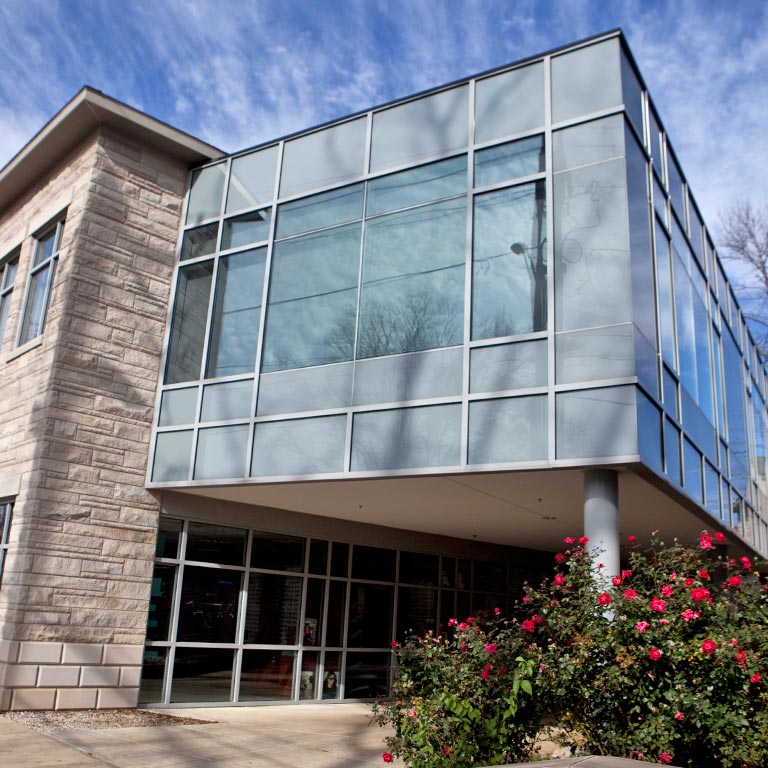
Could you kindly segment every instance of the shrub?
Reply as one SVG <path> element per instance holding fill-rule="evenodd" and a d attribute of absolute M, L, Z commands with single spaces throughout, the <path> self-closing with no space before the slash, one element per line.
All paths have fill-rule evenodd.
<path fill-rule="evenodd" d="M 393 687 L 393 701 L 374 706 L 374 722 L 394 727 L 394 735 L 386 739 L 389 750 L 383 758 L 402 757 L 408 768 L 461 768 L 474 765 L 496 765 L 524 760 L 531 751 L 540 716 L 532 696 L 533 658 L 523 653 L 526 640 L 516 623 L 504 621 L 497 617 L 489 621 L 467 618 L 465 622 L 449 621 L 450 627 L 445 635 L 410 636 L 402 647 L 396 647 L 399 668 Z"/>

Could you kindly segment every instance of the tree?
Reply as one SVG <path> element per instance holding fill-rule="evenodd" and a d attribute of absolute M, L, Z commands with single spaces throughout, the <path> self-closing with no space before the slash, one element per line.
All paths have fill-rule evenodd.
<path fill-rule="evenodd" d="M 757 207 L 746 201 L 740 201 L 721 215 L 718 237 L 721 256 L 736 267 L 734 271 L 737 277 L 736 288 L 742 302 L 744 313 L 749 322 L 763 358 L 768 358 L 768 205 Z"/>

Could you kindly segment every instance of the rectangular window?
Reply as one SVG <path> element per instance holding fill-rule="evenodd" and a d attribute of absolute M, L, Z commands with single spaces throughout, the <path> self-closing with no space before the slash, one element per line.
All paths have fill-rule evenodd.
<path fill-rule="evenodd" d="M 58 258 L 63 234 L 64 223 L 62 219 L 53 225 L 36 238 L 32 265 L 20 332 L 18 340 L 18 347 L 42 334 L 56 262 Z"/>
<path fill-rule="evenodd" d="M 19 261 L 19 254 L 17 249 L 3 264 L 0 264 L 0 346 L 2 344 L 9 311 L 11 296 L 13 289 Z"/>
<path fill-rule="evenodd" d="M 0 585 L 2 582 L 3 572 L 9 544 L 10 531 L 12 519 L 13 502 L 0 502 Z"/>

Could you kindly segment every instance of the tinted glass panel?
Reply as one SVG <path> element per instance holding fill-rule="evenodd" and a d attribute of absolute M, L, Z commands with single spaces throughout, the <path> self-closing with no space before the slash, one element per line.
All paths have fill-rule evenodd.
<path fill-rule="evenodd" d="M 480 187 L 543 172 L 545 168 L 545 162 L 544 139 L 542 135 L 492 147 L 475 153 L 475 172 L 474 183 L 476 187 Z"/>
<path fill-rule="evenodd" d="M 560 393 L 556 397 L 556 441 L 558 458 L 605 457 L 637 454 L 637 417 L 634 387 L 625 386 L 612 388 Z"/>
<path fill-rule="evenodd" d="M 295 571 L 304 571 L 304 557 L 305 539 L 300 537 L 254 531 L 252 542 L 251 567 L 276 570 Z"/>
<path fill-rule="evenodd" d="M 170 384 L 199 379 L 206 326 L 209 297 L 212 281 L 213 261 L 184 267 L 179 270 L 171 327 L 165 383 Z"/>
<path fill-rule="evenodd" d="M 467 146 L 467 110 L 468 86 L 456 88 L 426 97 L 374 114 L 373 119 L 373 134 L 371 152 L 371 171 L 413 162 L 417 160 Z"/>
<path fill-rule="evenodd" d="M 664 440 L 666 473 L 670 480 L 678 485 L 682 485 L 681 478 L 680 439 L 680 431 L 672 424 L 665 419 L 665 431 Z"/>
<path fill-rule="evenodd" d="M 234 643 L 238 602 L 242 573 L 226 570 L 187 566 L 184 570 L 177 636 L 177 640 L 183 642 Z"/>
<path fill-rule="evenodd" d="M 176 566 L 155 564 L 151 586 L 147 626 L 147 639 L 164 641 L 169 639 L 168 634 L 172 610 L 173 591 L 175 578 Z"/>
<path fill-rule="evenodd" d="M 350 405 L 353 367 L 351 363 L 299 369 L 262 375 L 260 381 L 257 411 L 257 415 L 266 415 L 318 410 L 344 407 Z"/>
<path fill-rule="evenodd" d="M 193 434 L 192 430 L 185 431 L 161 433 L 157 435 L 152 478 L 153 482 L 166 482 L 187 480 L 189 471 Z"/>
<path fill-rule="evenodd" d="M 219 377 L 254 371 L 261 309 L 266 250 L 262 248 L 221 258 L 219 264 L 207 372 L 208 377 Z"/>
<path fill-rule="evenodd" d="M 352 578 L 394 582 L 395 578 L 395 570 L 396 554 L 395 550 L 386 549 L 356 545 L 353 549 L 352 566 Z"/>
<path fill-rule="evenodd" d="M 457 405 L 442 405 L 429 407 L 354 414 L 351 470 L 364 470 L 398 469 L 412 467 L 453 466 L 460 463 L 460 432 L 461 408 Z"/>
<path fill-rule="evenodd" d="M 348 577 L 349 555 L 350 549 L 348 544 L 334 542 L 332 545 L 331 568 L 331 576 Z"/>
<path fill-rule="evenodd" d="M 243 380 L 204 386 L 201 421 L 214 421 L 243 418 L 247 418 L 250 414 L 253 391 L 253 379 Z"/>
<path fill-rule="evenodd" d="M 162 394 L 159 421 L 159 426 L 173 426 L 183 424 L 189 424 L 195 421 L 198 388 L 194 387 L 184 389 L 167 391 Z"/>
<path fill-rule="evenodd" d="M 19 346 L 41 335 L 43 331 L 43 326 L 45 317 L 49 284 L 52 278 L 54 261 L 49 261 L 47 265 L 31 276 L 24 312 L 19 340 Z"/>
<path fill-rule="evenodd" d="M 171 695 L 171 703 L 196 702 L 229 701 L 231 697 L 233 650 L 202 648 L 176 648 Z"/>
<path fill-rule="evenodd" d="M 554 132 L 553 137 L 553 166 L 555 172 L 561 171 L 601 161 L 624 156 L 624 119 L 618 115 Z"/>
<path fill-rule="evenodd" d="M 374 179 L 368 183 L 367 204 L 367 215 L 371 216 L 396 210 L 418 204 L 466 193 L 466 183 L 467 161 L 466 154 L 462 156 Z"/>
<path fill-rule="evenodd" d="M 415 634 L 421 636 L 430 630 L 434 632 L 437 628 L 437 597 L 438 593 L 436 589 L 431 589 L 407 587 L 399 587 L 398 592 L 397 623 L 396 638 L 400 641 L 404 641 L 408 635 Z"/>
<path fill-rule="evenodd" d="M 474 221 L 472 311 L 472 339 L 480 339 L 519 334 L 545 330 L 547 318 L 547 270 L 545 246 L 546 232 L 545 190 L 542 181 L 476 197 Z"/>
<path fill-rule="evenodd" d="M 325 582 L 317 579 L 308 579 L 307 586 L 305 616 L 301 640 L 302 645 L 312 647 L 322 645 L 322 623 Z"/>
<path fill-rule="evenodd" d="M 264 644 L 293 645 L 299 642 L 299 624 L 302 590 L 302 578 L 271 574 L 251 573 L 248 588 L 248 600 L 245 619 L 245 643 Z"/>
<path fill-rule="evenodd" d="M 246 534 L 245 530 L 235 528 L 191 522 L 189 526 L 186 553 L 186 559 L 221 564 L 242 566 L 244 561 Z"/>
<path fill-rule="evenodd" d="M 438 568 L 438 557 L 434 555 L 429 555 L 420 553 L 404 552 L 400 552 L 399 575 L 399 581 L 403 583 L 433 586 L 437 586 Z"/>
<path fill-rule="evenodd" d="M 637 396 L 638 418 L 638 451 L 643 461 L 659 472 L 663 472 L 662 436 L 661 431 L 661 415 L 658 409 L 642 392 L 638 391 Z"/>
<path fill-rule="evenodd" d="M 685 214 L 684 194 L 683 187 L 682 176 L 676 161 L 670 152 L 668 154 L 667 172 L 668 174 L 668 186 L 671 202 L 673 207 L 681 221 L 684 220 Z"/>
<path fill-rule="evenodd" d="M 271 211 L 267 209 L 250 213 L 237 217 L 229 219 L 224 222 L 224 230 L 222 238 L 222 250 L 240 247 L 268 239 L 271 215 Z"/>
<path fill-rule="evenodd" d="M 273 198 L 275 171 L 278 148 L 274 146 L 236 158 L 232 160 L 230 181 L 228 191 L 226 208 L 227 212 L 253 207 L 258 204 L 268 202 Z"/>
<path fill-rule="evenodd" d="M 620 77 L 619 44 L 616 38 L 557 57 L 552 60 L 552 103 L 553 121 L 558 122 L 621 104 L 622 100 Z"/>
<path fill-rule="evenodd" d="M 362 218 L 363 202 L 363 184 L 351 186 L 298 200 L 279 206 L 276 237 L 284 237 L 352 221 Z"/>
<path fill-rule="evenodd" d="M 362 175 L 364 171 L 365 136 L 367 120 L 363 118 L 320 130 L 312 134 L 285 143 L 280 189 L 280 193 L 282 197 L 333 184 Z"/>
<path fill-rule="evenodd" d="M 319 654 L 315 653 L 310 653 L 305 651 L 302 657 L 302 664 L 300 676 L 299 700 L 309 700 L 317 698 L 323 687 L 319 675 Z"/>
<path fill-rule="evenodd" d="M 632 376 L 635 372 L 633 348 L 634 344 L 632 325 L 626 324 L 621 326 L 609 326 L 592 330 L 558 334 L 556 338 L 556 351 L 557 383 L 565 383 Z"/>
<path fill-rule="evenodd" d="M 466 203 L 463 198 L 385 216 L 370 221 L 366 228 L 362 291 L 358 335 L 357 358 L 364 358 L 460 344 L 463 340 L 463 311 L 465 260 Z"/>
<path fill-rule="evenodd" d="M 186 224 L 195 224 L 203 220 L 220 215 L 226 168 L 226 164 L 221 163 L 193 172 L 186 219 Z"/>
<path fill-rule="evenodd" d="M 259 423 L 255 426 L 251 475 L 258 476 L 295 475 L 334 472 L 341 472 L 344 468 L 344 453 L 346 434 L 346 415 L 287 421 Z"/>
<path fill-rule="evenodd" d="M 240 681 L 239 701 L 278 700 L 284 700 L 292 698 L 293 681 L 293 672 L 295 657 L 295 652 L 270 650 L 244 650 L 243 654 Z"/>
<path fill-rule="evenodd" d="M 216 249 L 219 225 L 217 221 L 216 223 L 205 225 L 188 230 L 184 234 L 180 259 L 182 261 L 212 254 Z"/>
<path fill-rule="evenodd" d="M 352 699 L 372 699 L 386 696 L 389 689 L 389 674 L 390 654 L 374 653 L 347 653 L 344 690 L 344 697 Z"/>
<path fill-rule="evenodd" d="M 469 404 L 469 464 L 486 464 L 547 459 L 547 396 L 530 397 L 476 401 Z"/>
<path fill-rule="evenodd" d="M 219 427 L 200 430 L 198 434 L 198 444 L 195 464 L 194 479 L 240 478 L 246 475 L 245 469 L 246 451 L 249 429 L 248 424 L 228 427 Z"/>
<path fill-rule="evenodd" d="M 140 704 L 147 703 L 158 703 L 162 701 L 162 692 L 166 660 L 168 648 L 162 647 L 145 648 L 143 659 L 139 695 L 138 699 Z"/>
<path fill-rule="evenodd" d="M 329 542 L 320 540 L 312 540 L 310 546 L 309 568 L 308 569 L 310 573 L 323 575 L 326 574 L 328 566 L 328 554 Z"/>
<path fill-rule="evenodd" d="M 470 354 L 470 392 L 489 392 L 518 389 L 539 386 L 547 386 L 547 346 L 546 341 L 534 341 L 474 348 Z"/>
<path fill-rule="evenodd" d="M 392 624 L 394 596 L 394 587 L 387 585 L 356 583 L 351 583 L 350 602 L 348 616 L 348 646 L 362 648 L 388 647 L 392 637 L 393 628 Z M 348 689 L 347 696 L 354 695 Z"/>
<path fill-rule="evenodd" d="M 344 628 L 344 624 L 346 613 L 346 603 L 347 583 L 339 581 L 329 581 L 329 594 L 328 611 L 326 635 L 326 646 L 331 647 L 339 647 L 343 645 Z M 346 569 L 343 575 L 346 575 Z"/>
<path fill-rule="evenodd" d="M 657 286 L 658 285 L 660 327 L 662 353 L 665 361 L 673 370 L 677 370 L 676 340 L 675 336 L 673 295 L 670 250 L 670 244 L 666 235 L 657 222 L 656 227 Z"/>
<path fill-rule="evenodd" d="M 351 360 L 353 353 L 359 267 L 361 229 L 359 225 L 352 225 L 278 243 L 273 252 L 262 371 L 274 371 Z"/>
<path fill-rule="evenodd" d="M 178 547 L 180 535 L 182 528 L 182 521 L 170 518 L 160 517 L 159 528 L 156 542 L 155 557 L 161 557 L 174 558 L 178 557 Z"/>
<path fill-rule="evenodd" d="M 683 456 L 684 462 L 684 488 L 687 493 L 701 503 L 703 502 L 702 483 L 702 459 L 701 455 L 688 440 L 684 438 L 683 442 L 684 450 Z"/>
<path fill-rule="evenodd" d="M 327 652 L 323 654 L 323 665 L 324 669 L 321 696 L 322 699 L 335 699 L 339 697 L 341 687 L 340 664 L 341 654 L 337 652 Z"/>
<path fill-rule="evenodd" d="M 637 76 L 625 52 L 621 52 L 621 69 L 623 100 L 626 112 L 637 133 L 641 138 L 644 136 L 643 117 L 642 89 Z"/>
<path fill-rule="evenodd" d="M 475 142 L 482 142 L 538 128 L 544 124 L 544 67 L 542 63 L 535 64 L 480 80 L 476 84 L 475 127 Z"/>

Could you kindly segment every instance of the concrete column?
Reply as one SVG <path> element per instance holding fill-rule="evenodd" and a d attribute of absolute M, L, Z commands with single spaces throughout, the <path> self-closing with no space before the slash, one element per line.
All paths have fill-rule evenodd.
<path fill-rule="evenodd" d="M 599 581 L 608 585 L 612 577 L 620 573 L 619 511 L 618 502 L 618 477 L 616 471 L 599 469 L 584 471 L 584 534 L 589 540 L 587 547 L 588 551 L 597 553 L 597 561 L 605 566 L 596 573 Z"/>

